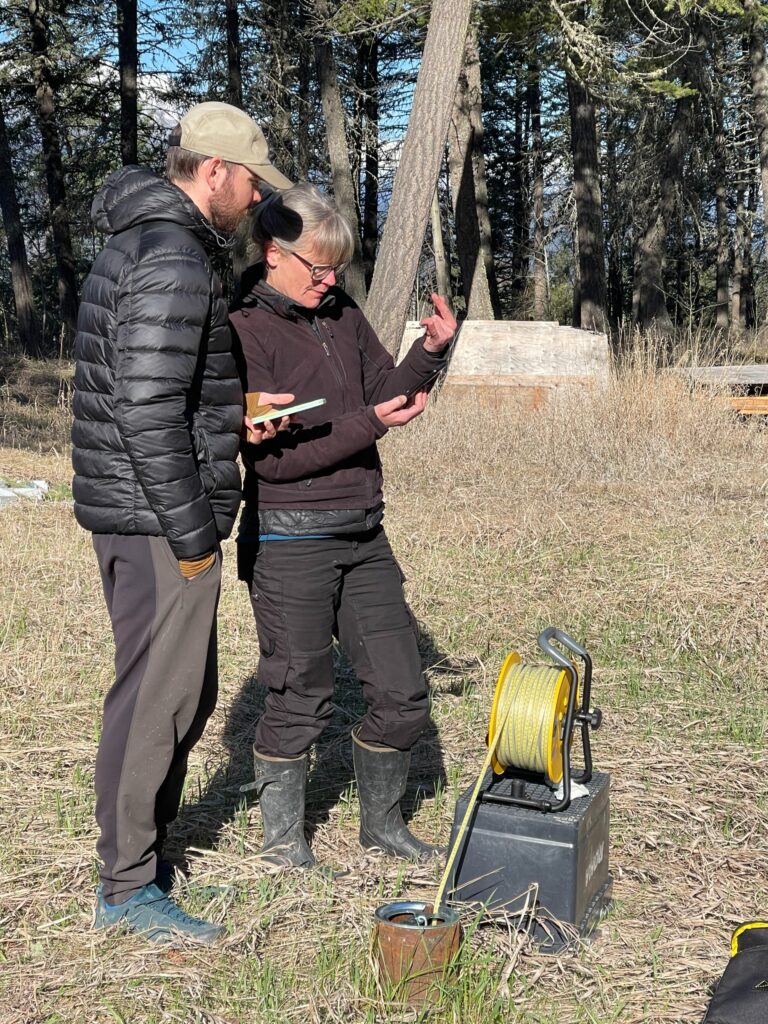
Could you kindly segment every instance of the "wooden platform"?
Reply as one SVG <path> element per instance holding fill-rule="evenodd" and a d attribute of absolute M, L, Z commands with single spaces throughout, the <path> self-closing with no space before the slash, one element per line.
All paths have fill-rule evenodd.
<path fill-rule="evenodd" d="M 547 403 L 557 389 L 574 386 L 589 387 L 609 379 L 609 349 L 606 335 L 561 326 L 553 322 L 529 321 L 465 321 L 451 360 L 444 387 L 464 397 L 472 394 L 484 405 L 496 407 L 508 403 L 536 408 Z M 424 333 L 418 322 L 408 322 L 398 358 L 403 357 L 415 339 Z"/>

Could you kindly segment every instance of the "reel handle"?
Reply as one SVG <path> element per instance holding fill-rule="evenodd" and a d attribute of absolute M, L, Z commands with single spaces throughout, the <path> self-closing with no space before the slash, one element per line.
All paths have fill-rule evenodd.
<path fill-rule="evenodd" d="M 589 711 L 591 692 L 592 662 L 591 657 L 584 647 L 579 644 L 569 635 L 556 627 L 548 627 L 537 637 L 537 642 L 541 650 L 548 655 L 562 668 L 570 672 L 574 669 L 572 664 L 551 642 L 553 638 L 562 646 L 581 659 L 584 664 L 584 676 L 582 690 L 581 710 Z"/>
<path fill-rule="evenodd" d="M 564 647 L 583 660 L 591 677 L 591 657 L 585 649 L 566 633 L 556 627 L 549 627 L 542 631 L 537 640 L 539 648 L 563 668 L 568 668 L 570 663 L 552 644 L 550 640 L 554 639 Z"/>
<path fill-rule="evenodd" d="M 592 774 L 592 761 L 589 728 L 598 729 L 602 722 L 602 712 L 598 709 L 590 710 L 592 667 L 592 659 L 587 650 L 565 632 L 555 627 L 549 627 L 542 631 L 537 640 L 540 649 L 562 668 L 569 672 L 575 689 L 577 685 L 575 670 L 571 662 L 551 643 L 555 639 L 560 645 L 582 660 L 584 667 L 584 674 L 581 697 L 581 705 L 565 724 L 567 728 L 578 722 L 580 726 L 584 759 L 584 770 L 573 778 L 577 781 L 584 782 L 590 781 Z M 568 749 L 568 736 L 564 746 Z"/>

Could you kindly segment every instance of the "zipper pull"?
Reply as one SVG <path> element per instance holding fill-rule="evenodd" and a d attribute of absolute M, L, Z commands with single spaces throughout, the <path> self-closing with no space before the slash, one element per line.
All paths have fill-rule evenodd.
<path fill-rule="evenodd" d="M 327 344 L 323 339 L 321 343 L 327 356 L 330 358 L 330 351 Z"/>

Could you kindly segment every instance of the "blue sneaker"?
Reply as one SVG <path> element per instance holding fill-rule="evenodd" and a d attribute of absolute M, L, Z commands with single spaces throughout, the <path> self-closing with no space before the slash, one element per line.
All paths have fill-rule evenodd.
<path fill-rule="evenodd" d="M 101 929 L 120 924 L 128 930 L 144 937 L 152 942 L 171 943 L 180 939 L 209 945 L 223 937 L 226 931 L 224 927 L 189 915 L 184 911 L 154 883 L 139 889 L 135 895 L 124 902 L 116 905 L 107 904 L 101 892 L 101 886 L 97 891 L 95 927 Z"/>

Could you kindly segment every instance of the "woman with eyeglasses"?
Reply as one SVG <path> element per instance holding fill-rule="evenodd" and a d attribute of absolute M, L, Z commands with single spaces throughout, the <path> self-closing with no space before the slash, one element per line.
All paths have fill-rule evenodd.
<path fill-rule="evenodd" d="M 403 596 L 403 577 L 383 529 L 382 473 L 376 443 L 390 429 L 405 425 L 424 410 L 428 393 L 417 385 L 442 366 L 457 324 L 443 299 L 434 295 L 435 314 L 422 321 L 426 332 L 397 367 L 360 310 L 336 282 L 353 253 L 353 232 L 332 201 L 311 185 L 298 185 L 257 205 L 254 212 L 254 238 L 262 253 L 262 276 L 231 317 L 247 363 L 247 392 L 292 392 L 298 402 L 324 397 L 326 405 L 300 414 L 297 423 L 258 445 L 244 444 L 245 501 L 238 541 L 239 573 L 249 586 L 260 648 L 258 679 L 267 689 L 265 709 L 257 724 L 253 746 L 256 788 L 264 824 L 263 858 L 275 866 L 308 868 L 316 862 L 303 833 L 308 751 L 331 720 L 334 686 L 333 640 L 336 636 L 352 663 L 369 709 L 352 731 L 353 760 L 360 802 L 362 846 L 409 859 L 426 860 L 438 849 L 418 839 L 406 828 L 399 805 L 406 788 L 411 749 L 428 720 L 428 696 L 418 648 L 417 626 Z"/>

